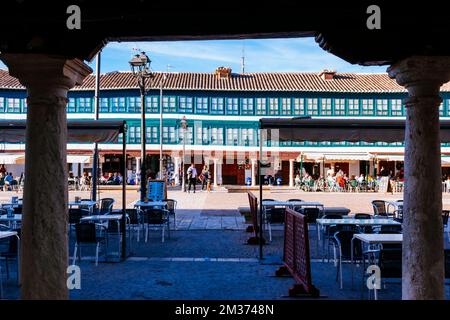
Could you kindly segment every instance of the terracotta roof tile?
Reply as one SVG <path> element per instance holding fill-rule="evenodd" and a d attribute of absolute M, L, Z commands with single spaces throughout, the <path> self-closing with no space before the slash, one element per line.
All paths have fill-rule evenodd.
<path fill-rule="evenodd" d="M 271 91 L 328 92 L 371 93 L 386 93 L 405 92 L 405 90 L 386 74 L 337 73 L 332 80 L 323 80 L 318 73 L 273 73 L 256 73 L 234 74 L 228 79 L 219 79 L 212 73 L 166 73 L 167 77 L 163 88 L 173 90 L 200 90 L 223 91 Z M 120 89 L 137 89 L 136 81 L 131 72 L 116 72 L 101 74 L 101 89 L 109 90 Z M 7 71 L 0 69 L 0 89 L 24 89 L 17 79 L 9 75 Z M 76 86 L 73 90 L 78 91 L 93 90 L 95 85 L 95 75 L 89 75 L 80 86 Z M 164 73 L 156 72 L 152 82 L 154 87 L 158 88 Z M 450 92 L 450 82 L 441 86 L 441 91 Z"/>

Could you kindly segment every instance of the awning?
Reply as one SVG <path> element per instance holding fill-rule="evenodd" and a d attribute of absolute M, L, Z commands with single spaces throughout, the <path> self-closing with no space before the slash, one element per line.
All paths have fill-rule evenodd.
<path fill-rule="evenodd" d="M 78 155 L 67 155 L 67 163 L 86 163 L 90 162 L 90 156 Z"/>
<path fill-rule="evenodd" d="M 22 154 L 8 154 L 0 153 L 0 164 L 24 164 L 24 159 L 26 157 Z"/>
<path fill-rule="evenodd" d="M 373 158 L 373 156 L 368 153 L 364 152 L 364 153 L 351 152 L 349 153 L 303 153 L 303 160 L 313 160 L 318 161 L 323 160 L 328 161 L 326 160 L 337 161 L 348 161 L 369 160 Z M 300 161 L 301 155 L 297 158 L 297 161 Z"/>
<path fill-rule="evenodd" d="M 271 139 L 271 136 L 278 137 L 279 141 L 340 141 L 357 142 L 361 141 L 370 142 L 386 142 L 391 143 L 404 141 L 405 120 L 399 119 L 345 119 L 301 118 L 262 118 L 260 121 L 260 129 L 269 129 L 267 139 Z M 440 120 L 440 131 L 441 142 L 450 142 L 450 120 Z"/>
<path fill-rule="evenodd" d="M 125 121 L 99 120 L 71 121 L 67 121 L 68 135 L 68 143 L 111 143 L 118 142 L 119 134 L 125 130 Z M 0 143 L 24 143 L 25 141 L 26 120 L 19 120 L 15 121 L 0 121 Z"/>

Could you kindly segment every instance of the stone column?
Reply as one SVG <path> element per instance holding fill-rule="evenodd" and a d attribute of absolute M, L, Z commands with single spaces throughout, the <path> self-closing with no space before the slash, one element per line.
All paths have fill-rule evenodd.
<path fill-rule="evenodd" d="M 408 97 L 405 102 L 406 112 L 405 145 L 405 170 L 403 238 L 403 266 L 402 299 L 444 299 L 444 268 L 442 208 L 440 148 L 439 113 L 438 107 L 441 101 L 439 90 L 442 84 L 450 80 L 450 57 L 438 57 L 414 56 L 398 62 L 388 68 L 389 75 L 408 90 Z"/>
<path fill-rule="evenodd" d="M 251 159 L 251 185 L 252 187 L 256 186 L 256 182 L 259 177 L 256 177 L 256 168 L 257 160 L 255 159 Z"/>
<path fill-rule="evenodd" d="M 21 294 L 23 299 L 68 299 L 67 278 L 68 255 L 67 172 L 66 155 L 67 133 L 66 114 L 67 94 L 68 90 L 83 80 L 92 70 L 80 60 L 71 60 L 64 57 L 39 54 L 2 54 L 0 57 L 8 67 L 11 75 L 17 78 L 27 89 L 27 100 L 28 108 L 27 115 L 25 180 L 23 200 L 23 213 L 21 248 Z"/>
<path fill-rule="evenodd" d="M 174 171 L 175 181 L 175 185 L 178 186 L 180 181 L 180 177 L 178 173 L 180 172 L 179 167 L 180 167 L 181 159 L 180 157 L 174 157 Z"/>
<path fill-rule="evenodd" d="M 214 167 L 214 178 L 213 187 L 216 188 L 218 187 L 218 159 L 213 159 Z"/>
<path fill-rule="evenodd" d="M 289 159 L 289 187 L 294 187 L 294 159 Z"/>

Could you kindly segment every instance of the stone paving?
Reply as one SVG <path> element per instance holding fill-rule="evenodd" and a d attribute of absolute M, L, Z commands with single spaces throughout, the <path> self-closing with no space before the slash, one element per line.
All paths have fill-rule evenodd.
<path fill-rule="evenodd" d="M 247 193 L 235 193 L 231 194 L 220 192 L 185 194 L 179 191 L 169 191 L 169 197 L 174 198 L 178 201 L 177 219 L 177 230 L 172 230 L 170 239 L 161 244 L 160 231 L 151 231 L 147 244 L 142 239 L 138 242 L 133 241 L 130 250 L 130 256 L 125 262 L 117 263 L 112 258 L 105 261 L 102 256 L 98 267 L 93 262 L 94 248 L 83 249 L 83 260 L 79 262 L 82 272 L 82 289 L 69 292 L 71 299 L 255 299 L 289 299 L 286 295 L 294 280 L 289 277 L 277 278 L 273 274 L 282 263 L 283 232 L 275 227 L 272 242 L 264 247 L 264 260 L 258 260 L 260 247 L 244 244 L 250 235 L 243 230 L 245 225 L 243 217 L 237 212 L 237 207 L 248 205 Z M 362 269 L 356 267 L 354 289 L 351 288 L 350 265 L 344 265 L 344 289 L 340 290 L 336 278 L 336 269 L 332 262 L 322 262 L 321 255 L 317 250 L 317 236 L 315 232 L 310 232 L 311 266 L 314 285 L 320 289 L 324 299 L 367 299 L 367 289 L 362 288 Z M 297 198 L 322 202 L 327 206 L 346 206 L 354 212 L 371 212 L 370 201 L 374 199 L 398 199 L 400 195 L 316 193 L 304 193 L 281 190 L 265 193 L 265 197 L 286 200 L 290 198 Z M 21 293 L 15 282 L 15 266 L 11 265 L 11 277 L 3 280 L 4 298 L 17 299 Z M 399 278 L 394 284 L 389 283 L 379 293 L 379 299 L 401 299 L 401 287 Z M 120 190 L 101 193 L 101 197 L 111 196 L 119 200 L 116 207 L 120 207 Z M 109 253 L 114 254 L 118 247 L 118 239 L 113 236 L 109 242 Z M 139 195 L 129 191 L 126 206 L 131 207 Z M 0 203 L 10 199 L 16 193 L 0 193 Z M 88 197 L 88 192 L 70 192 L 70 200 L 77 196 Z M 450 207 L 450 196 L 444 194 L 444 207 Z M 70 256 L 73 252 L 73 232 L 69 247 Z M 447 300 L 450 298 L 450 286 L 446 285 Z"/>

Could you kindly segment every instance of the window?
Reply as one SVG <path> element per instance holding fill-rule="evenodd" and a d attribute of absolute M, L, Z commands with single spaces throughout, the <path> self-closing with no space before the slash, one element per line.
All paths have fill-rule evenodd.
<path fill-rule="evenodd" d="M 214 127 L 210 129 L 211 133 L 211 144 L 216 145 L 223 145 L 223 128 L 216 128 Z"/>
<path fill-rule="evenodd" d="M 374 115 L 374 107 L 373 100 L 371 99 L 362 99 L 361 103 L 362 105 L 362 114 L 365 115 Z"/>
<path fill-rule="evenodd" d="M 377 99 L 376 110 L 376 114 L 379 115 L 388 115 L 388 100 L 386 99 Z"/>
<path fill-rule="evenodd" d="M 100 112 L 105 113 L 109 112 L 109 102 L 108 98 L 100 98 Z"/>
<path fill-rule="evenodd" d="M 176 111 L 176 98 L 174 97 L 163 97 L 163 112 L 170 113 L 175 113 Z"/>
<path fill-rule="evenodd" d="M 302 98 L 294 98 L 293 101 L 293 111 L 294 115 L 304 115 L 305 113 L 304 99 Z"/>
<path fill-rule="evenodd" d="M 227 114 L 232 115 L 239 115 L 239 102 L 238 98 L 227 98 Z"/>
<path fill-rule="evenodd" d="M 186 131 L 184 134 L 184 129 L 180 127 L 177 129 L 179 130 L 178 135 L 179 139 L 179 143 L 182 144 L 184 135 L 185 133 L 186 140 L 186 144 L 192 144 L 193 142 L 193 127 L 188 127 L 187 126 Z"/>
<path fill-rule="evenodd" d="M 253 115 L 254 113 L 254 102 L 253 98 L 243 98 L 242 101 L 242 114 L 245 115 Z"/>
<path fill-rule="evenodd" d="M 335 98 L 334 101 L 334 115 L 344 115 L 346 114 L 345 105 L 345 99 Z"/>
<path fill-rule="evenodd" d="M 7 112 L 10 113 L 20 113 L 20 99 L 16 98 L 8 98 L 7 101 Z"/>
<path fill-rule="evenodd" d="M 281 101 L 281 114 L 284 115 L 292 115 L 291 104 L 291 99 L 289 98 L 282 98 Z"/>
<path fill-rule="evenodd" d="M 163 127 L 163 143 L 174 143 L 176 142 L 175 127 L 171 126 L 169 127 Z"/>
<path fill-rule="evenodd" d="M 204 97 L 198 97 L 200 98 L 196 98 L 196 112 L 199 113 L 208 113 L 208 98 Z"/>
<path fill-rule="evenodd" d="M 23 99 L 22 100 L 22 112 L 26 114 L 27 112 L 27 99 L 25 98 Z M 1 110 L 1 106 L 0 108 Z"/>
<path fill-rule="evenodd" d="M 359 115 L 360 113 L 359 104 L 359 100 L 357 99 L 348 99 L 348 115 Z"/>
<path fill-rule="evenodd" d="M 124 113 L 126 112 L 125 107 L 125 98 L 123 97 L 115 97 L 111 99 L 111 112 L 120 113 Z"/>
<path fill-rule="evenodd" d="M 208 131 L 208 127 L 204 127 L 200 126 L 198 127 L 196 127 L 196 140 L 197 144 L 208 144 L 209 142 Z"/>
<path fill-rule="evenodd" d="M 446 116 L 450 116 L 450 99 L 446 99 Z M 1 106 L 0 108 L 1 110 Z"/>
<path fill-rule="evenodd" d="M 331 115 L 332 113 L 331 99 L 329 98 L 325 98 L 321 99 L 321 114 L 324 115 Z"/>
<path fill-rule="evenodd" d="M 76 103 L 75 98 L 69 98 L 69 100 L 67 106 L 67 112 L 70 113 L 75 113 L 76 111 Z"/>
<path fill-rule="evenodd" d="M 159 97 L 157 96 L 147 96 L 146 99 L 146 113 L 159 113 Z"/>
<path fill-rule="evenodd" d="M 184 113 L 193 113 L 193 98 L 191 97 L 180 97 L 179 100 L 179 112 Z"/>
<path fill-rule="evenodd" d="M 394 99 L 392 100 L 391 101 L 391 115 L 394 116 L 401 116 L 403 115 L 402 104 L 402 100 L 400 99 Z"/>
<path fill-rule="evenodd" d="M 128 112 L 133 113 L 140 113 L 141 111 L 141 104 L 140 97 L 130 97 L 128 103 Z"/>
<path fill-rule="evenodd" d="M 78 108 L 77 112 L 82 113 L 90 113 L 93 111 L 92 108 L 92 99 L 90 98 L 84 98 L 82 97 L 78 99 Z M 125 104 L 125 101 L 122 102 Z"/>
<path fill-rule="evenodd" d="M 227 128 L 227 145 L 238 145 L 238 141 L 239 135 L 238 128 Z"/>
<path fill-rule="evenodd" d="M 156 126 L 147 126 L 146 129 L 146 137 L 147 141 L 145 141 L 149 144 L 155 144 L 159 143 L 159 133 L 158 135 L 159 128 Z"/>
<path fill-rule="evenodd" d="M 316 98 L 308 98 L 307 101 L 307 113 L 310 115 L 319 115 L 318 104 L 318 99 Z"/>
<path fill-rule="evenodd" d="M 141 131 L 139 126 L 131 126 L 129 127 L 128 138 L 130 143 L 140 143 L 141 141 L 141 137 L 140 133 Z"/>
<path fill-rule="evenodd" d="M 252 128 L 242 128 L 241 131 L 241 144 L 245 146 L 250 146 L 254 145 L 254 129 Z"/>
<path fill-rule="evenodd" d="M 269 115 L 278 115 L 279 113 L 279 108 L 278 99 L 276 98 L 269 98 Z"/>
<path fill-rule="evenodd" d="M 266 99 L 264 98 L 257 98 L 256 101 L 256 114 L 259 115 L 265 115 L 267 113 L 266 106 Z"/>
<path fill-rule="evenodd" d="M 442 101 L 439 106 L 439 114 L 440 116 L 444 116 L 444 105 L 443 101 Z"/>
<path fill-rule="evenodd" d="M 224 112 L 224 99 L 222 98 L 213 97 L 212 99 L 211 97 L 211 114 L 223 114 Z"/>

